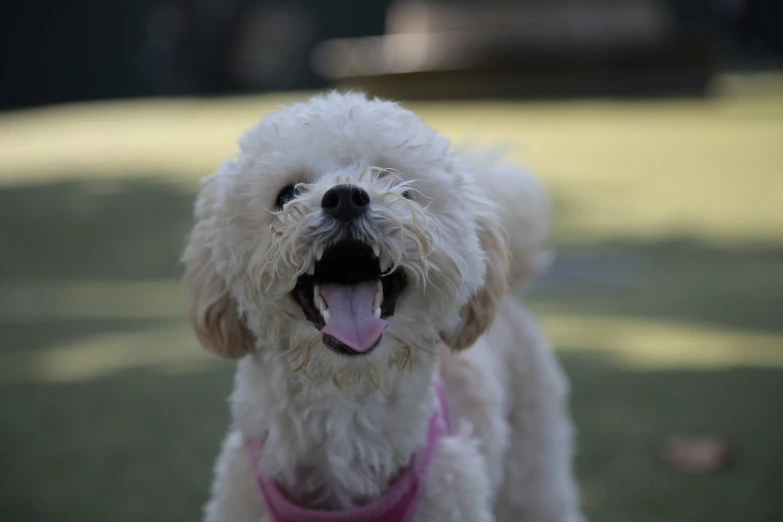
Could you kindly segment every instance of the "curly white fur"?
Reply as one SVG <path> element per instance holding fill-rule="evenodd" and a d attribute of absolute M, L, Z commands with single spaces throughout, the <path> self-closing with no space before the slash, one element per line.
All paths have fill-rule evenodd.
<path fill-rule="evenodd" d="M 240 140 L 240 152 L 205 182 L 196 207 L 197 221 L 184 257 L 186 276 L 192 290 L 191 315 L 197 335 L 208 348 L 239 361 L 231 403 L 233 423 L 219 456 L 206 520 L 239 522 L 267 520 L 244 447 L 249 439 L 264 436 L 265 444 L 259 466 L 303 506 L 324 509 L 348 509 L 380 497 L 426 439 L 429 420 L 437 406 L 435 383 L 439 374 L 444 379 L 458 429 L 438 446 L 417 513 L 417 520 L 488 522 L 501 513 L 510 520 L 575 522 L 581 519 L 571 467 L 571 430 L 566 411 L 567 383 L 535 322 L 516 299 L 503 296 L 509 287 L 531 276 L 540 266 L 546 239 L 547 201 L 543 192 L 521 171 L 493 160 L 468 158 L 451 149 L 448 141 L 398 104 L 333 93 L 288 107 L 267 117 Z M 378 250 L 382 269 L 402 268 L 410 281 L 399 298 L 379 346 L 361 357 L 343 357 L 325 348 L 317 330 L 289 294 L 300 275 L 311 272 L 322 253 L 344 233 L 324 216 L 319 204 L 327 189 L 346 182 L 363 188 L 371 197 L 370 213 L 351 234 Z M 279 210 L 274 207 L 279 190 L 295 183 L 297 197 Z M 505 223 L 513 233 L 508 239 L 502 228 Z"/>

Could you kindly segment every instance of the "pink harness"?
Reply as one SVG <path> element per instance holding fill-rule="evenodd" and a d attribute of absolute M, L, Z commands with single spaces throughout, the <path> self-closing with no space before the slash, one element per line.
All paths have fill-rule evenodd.
<path fill-rule="evenodd" d="M 308 509 L 297 506 L 288 499 L 278 485 L 259 470 L 258 464 L 263 443 L 260 439 L 253 440 L 249 448 L 251 461 L 260 491 L 272 522 L 410 522 L 416 510 L 422 487 L 439 440 L 451 432 L 450 418 L 447 398 L 440 381 L 437 386 L 439 405 L 430 422 L 426 445 L 413 456 L 410 463 L 400 474 L 391 487 L 383 496 L 369 504 L 353 510 L 333 511 L 325 511 Z"/>

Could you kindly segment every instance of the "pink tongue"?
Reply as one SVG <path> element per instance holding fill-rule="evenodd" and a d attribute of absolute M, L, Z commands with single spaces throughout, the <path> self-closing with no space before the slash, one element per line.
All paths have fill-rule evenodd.
<path fill-rule="evenodd" d="M 331 336 L 356 351 L 365 352 L 372 348 L 387 325 L 385 320 L 374 317 L 372 305 L 377 288 L 377 281 L 367 281 L 352 285 L 329 284 L 321 286 L 321 294 L 327 304 L 330 316 L 330 322 L 320 331 Z"/>

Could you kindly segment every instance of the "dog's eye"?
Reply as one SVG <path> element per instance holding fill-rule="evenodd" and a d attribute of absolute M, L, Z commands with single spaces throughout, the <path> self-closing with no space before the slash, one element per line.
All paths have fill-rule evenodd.
<path fill-rule="evenodd" d="M 402 194 L 402 196 L 406 199 L 412 199 L 412 195 L 411 191 L 405 190 Z"/>
<path fill-rule="evenodd" d="M 275 204 L 278 209 L 282 209 L 285 204 L 296 198 L 299 194 L 300 190 L 296 184 L 289 184 L 282 189 L 278 194 L 276 199 Z"/>

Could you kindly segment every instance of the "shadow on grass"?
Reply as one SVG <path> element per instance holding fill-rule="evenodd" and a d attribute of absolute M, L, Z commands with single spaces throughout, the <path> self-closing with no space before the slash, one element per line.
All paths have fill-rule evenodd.
<path fill-rule="evenodd" d="M 560 247 L 550 273 L 535 284 L 529 300 L 541 305 L 556 304 L 559 309 L 590 315 L 634 316 L 718 326 L 723 328 L 775 332 L 783 331 L 783 320 L 779 311 L 783 308 L 783 245 L 755 245 L 724 247 L 707 245 L 691 239 L 671 239 L 650 243 L 618 242 L 590 245 Z"/>
<path fill-rule="evenodd" d="M 231 375 L 229 365 L 215 365 L 213 370 L 190 374 L 163 374 L 148 370 L 123 372 L 110 377 L 65 384 L 0 385 L 0 412 L 5 427 L 0 432 L 0 483 L 0 519 L 10 521 L 137 521 L 141 520 L 180 521 L 200 520 L 200 508 L 206 500 L 211 476 L 211 466 L 228 423 L 228 411 L 224 400 L 230 391 Z"/>
<path fill-rule="evenodd" d="M 782 519 L 783 506 L 777 493 L 783 485 L 783 395 L 779 393 L 783 369 L 742 367 L 704 371 L 682 370 L 630 370 L 604 354 L 588 350 L 561 353 L 561 358 L 572 381 L 572 409 L 578 430 L 579 450 L 577 462 L 587 512 L 593 521 L 721 521 L 744 520 L 758 522 Z M 732 445 L 736 458 L 731 468 L 709 475 L 685 475 L 669 470 L 658 458 L 664 438 L 673 434 L 705 434 L 721 437 Z"/>
<path fill-rule="evenodd" d="M 97 335 L 137 331 L 159 327 L 176 322 L 170 319 L 47 319 L 43 321 L 29 322 L 9 322 L 2 325 L 2 333 L 0 333 L 0 353 L 14 351 L 41 351 L 75 342 L 88 337 Z"/>
<path fill-rule="evenodd" d="M 5 224 L 0 230 L 0 273 L 4 279 L 127 279 L 177 277 L 181 273 L 178 263 L 192 219 L 192 209 L 195 193 L 184 186 L 158 182 L 152 175 L 146 180 L 135 176 L 124 181 L 102 181 L 88 182 L 66 181 L 58 183 L 0 188 L 0 220 Z"/>

